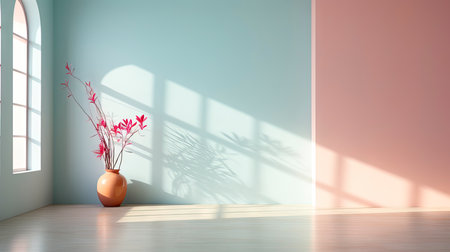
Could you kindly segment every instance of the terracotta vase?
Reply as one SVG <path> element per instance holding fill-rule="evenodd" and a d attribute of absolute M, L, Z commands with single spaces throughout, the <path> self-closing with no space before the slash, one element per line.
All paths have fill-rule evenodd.
<path fill-rule="evenodd" d="M 106 171 L 98 180 L 97 187 L 97 191 L 98 197 L 100 201 L 104 207 L 119 207 L 123 201 L 125 197 L 127 189 L 127 183 L 125 177 L 119 173 L 119 170 L 104 169 Z"/>

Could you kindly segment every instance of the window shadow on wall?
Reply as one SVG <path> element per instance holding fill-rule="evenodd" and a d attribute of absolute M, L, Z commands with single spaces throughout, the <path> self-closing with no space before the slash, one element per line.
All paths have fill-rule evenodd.
<path fill-rule="evenodd" d="M 150 126 L 141 137 L 136 137 L 130 148 L 131 153 L 126 153 L 122 171 L 129 181 L 126 203 L 280 203 L 285 202 L 311 204 L 312 186 L 310 157 L 298 152 L 299 147 L 307 147 L 311 143 L 301 137 L 217 101 L 169 80 L 160 79 L 152 73 L 134 65 L 128 65 L 114 69 L 107 74 L 97 88 L 104 107 L 113 112 L 112 116 L 116 121 L 123 116 L 128 117 L 132 114 L 145 114 L 150 116 Z M 123 76 L 134 76 L 135 81 L 125 86 L 119 84 Z"/>

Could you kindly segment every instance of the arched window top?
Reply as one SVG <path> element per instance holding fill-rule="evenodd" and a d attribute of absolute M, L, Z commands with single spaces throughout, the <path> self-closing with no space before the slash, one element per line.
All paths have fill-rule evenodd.
<path fill-rule="evenodd" d="M 32 44 L 37 45 L 41 45 L 41 30 L 39 10 L 36 0 L 16 0 L 15 7 L 15 15 L 17 15 L 18 20 L 22 21 L 16 26 L 15 22 L 13 25 L 13 32 L 16 33 L 16 28 L 17 28 L 20 36 L 26 32 L 29 40 Z M 25 21 L 28 29 L 23 29 L 19 31 L 21 26 L 23 27 Z M 16 10 L 17 12 L 21 11 L 22 15 L 19 13 L 16 14 Z"/>
<path fill-rule="evenodd" d="M 26 39 L 28 38 L 27 18 L 25 12 L 25 10 L 23 4 L 21 0 L 16 0 L 14 11 L 13 32 L 15 34 Z"/>

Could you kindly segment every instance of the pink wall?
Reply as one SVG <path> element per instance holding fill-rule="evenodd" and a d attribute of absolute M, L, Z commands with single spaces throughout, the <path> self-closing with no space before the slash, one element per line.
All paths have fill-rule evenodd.
<path fill-rule="evenodd" d="M 315 60 L 316 78 L 316 117 L 317 207 L 365 207 L 450 206 L 450 0 L 316 0 Z"/>

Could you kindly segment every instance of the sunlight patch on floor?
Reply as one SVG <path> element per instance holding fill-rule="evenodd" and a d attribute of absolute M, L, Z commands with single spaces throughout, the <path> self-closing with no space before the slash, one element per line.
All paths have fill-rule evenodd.
<path fill-rule="evenodd" d="M 446 211 L 450 212 L 450 208 L 366 208 L 344 209 L 315 209 L 302 205 L 160 205 L 154 206 L 137 206 L 129 207 L 129 211 L 121 218 L 120 218 L 117 223 L 138 222 L 177 221 L 186 220 L 230 219 L 237 218 L 253 218 L 276 217 L 290 217 L 303 216 L 326 215 L 372 214 L 395 213 L 400 213 L 441 212 Z"/>

